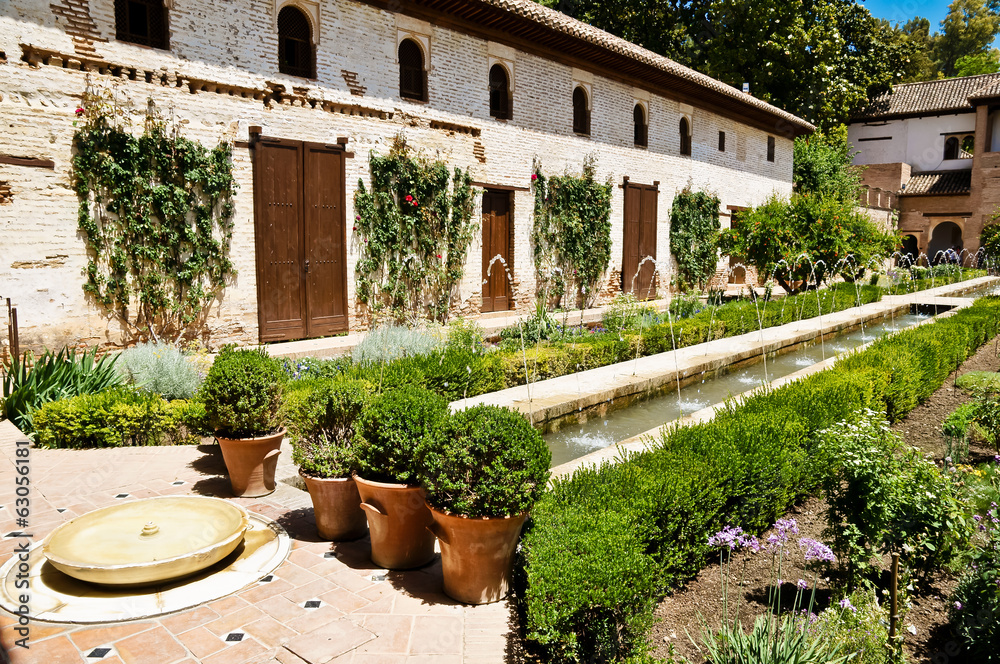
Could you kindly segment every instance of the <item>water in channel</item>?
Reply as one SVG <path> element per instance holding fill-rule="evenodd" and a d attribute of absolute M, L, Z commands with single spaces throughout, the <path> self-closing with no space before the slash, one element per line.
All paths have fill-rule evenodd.
<path fill-rule="evenodd" d="M 603 417 L 595 417 L 583 424 L 567 425 L 559 431 L 544 436 L 552 453 L 552 466 L 557 466 L 644 432 L 688 414 L 726 400 L 730 395 L 737 395 L 760 385 L 764 379 L 764 363 L 758 363 L 716 378 L 707 378 L 699 383 L 694 383 L 680 390 L 680 401 L 676 391 L 642 402 L 628 408 L 612 412 Z M 836 354 L 845 352 L 878 338 L 889 332 L 913 325 L 929 316 L 907 314 L 870 326 L 846 334 L 827 342 L 828 356 L 831 346 Z M 768 355 L 767 378 L 772 381 L 822 361 L 819 344 L 774 357 Z"/>

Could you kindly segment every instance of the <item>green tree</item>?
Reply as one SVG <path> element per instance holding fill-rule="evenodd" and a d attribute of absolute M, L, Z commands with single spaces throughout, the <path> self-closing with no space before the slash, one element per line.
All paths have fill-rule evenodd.
<path fill-rule="evenodd" d="M 803 194 L 812 193 L 831 196 L 845 202 L 857 200 L 860 182 L 860 170 L 852 165 L 852 159 L 856 153 L 847 139 L 846 127 L 841 125 L 825 133 L 817 132 L 810 136 L 799 137 L 795 140 L 793 156 L 793 180 L 796 192 Z"/>
<path fill-rule="evenodd" d="M 996 49 L 991 49 L 982 53 L 971 55 L 966 55 L 959 58 L 956 64 L 956 76 L 961 77 L 1000 72 L 1000 52 Z"/>
<path fill-rule="evenodd" d="M 704 192 L 692 192 L 689 188 L 679 192 L 673 201 L 670 224 L 670 249 L 677 262 L 681 279 L 686 283 L 695 284 L 702 290 L 718 264 L 719 218 L 720 201 L 717 196 Z"/>
<path fill-rule="evenodd" d="M 853 201 L 838 200 L 834 195 L 794 194 L 789 201 L 775 195 L 763 204 L 742 213 L 740 223 L 735 228 L 721 231 L 720 246 L 725 254 L 743 256 L 764 275 L 774 275 L 780 285 L 791 295 L 819 285 L 833 274 L 839 274 L 850 281 L 860 278 L 873 257 L 891 254 L 898 242 L 896 236 L 882 230 L 866 215 L 858 210 Z"/>
<path fill-rule="evenodd" d="M 958 75 L 958 60 L 964 56 L 972 56 L 986 53 L 989 45 L 1000 30 L 1000 19 L 992 2 L 985 0 L 955 0 L 949 7 L 949 12 L 942 22 L 943 31 L 934 42 L 934 55 L 940 69 L 946 76 Z"/>
<path fill-rule="evenodd" d="M 939 75 L 938 66 L 933 57 L 934 43 L 938 36 L 930 33 L 930 20 L 920 17 L 916 17 L 908 21 L 902 28 L 897 28 L 898 38 L 908 43 L 910 54 L 903 67 L 904 71 L 902 79 L 904 83 L 936 79 Z"/>

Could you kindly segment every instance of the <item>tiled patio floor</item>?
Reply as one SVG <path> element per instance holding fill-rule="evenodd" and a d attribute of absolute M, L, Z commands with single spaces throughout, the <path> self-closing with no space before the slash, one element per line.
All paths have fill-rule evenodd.
<path fill-rule="evenodd" d="M 275 493 L 263 499 L 232 499 L 251 511 L 272 518 L 285 528 L 294 540 L 290 557 L 274 572 L 273 578 L 225 598 L 182 612 L 138 622 L 85 626 L 32 622 L 27 649 L 14 646 L 16 617 L 0 610 L 0 640 L 12 663 L 52 664 L 79 663 L 170 664 L 174 663 L 239 664 L 243 662 L 295 664 L 329 662 L 360 664 L 502 662 L 505 657 L 509 619 L 507 603 L 474 607 L 457 604 L 443 594 L 439 559 L 421 570 L 388 573 L 372 566 L 367 539 L 341 545 L 317 540 L 308 493 L 281 484 Z M 32 542 L 39 542 L 60 523 L 89 511 L 118 502 L 160 495 L 206 495 L 230 498 L 224 466 L 217 446 L 84 450 L 30 450 Z M 14 448 L 20 433 L 7 422 L 0 422 L 0 536 L 0 562 L 8 560 L 17 545 L 25 541 L 14 518 L 15 478 Z"/>

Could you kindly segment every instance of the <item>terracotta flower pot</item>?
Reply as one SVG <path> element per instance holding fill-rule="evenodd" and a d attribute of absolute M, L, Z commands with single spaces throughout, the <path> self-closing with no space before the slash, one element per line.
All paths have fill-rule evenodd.
<path fill-rule="evenodd" d="M 351 478 L 314 478 L 299 472 L 306 485 L 313 505 L 316 524 L 319 537 L 324 540 L 339 541 L 354 540 L 364 536 L 367 531 L 367 518 L 360 506 L 361 501 L 355 480 Z"/>
<path fill-rule="evenodd" d="M 431 516 L 424 499 L 422 488 L 399 484 L 374 482 L 355 476 L 358 489 L 362 501 L 361 507 L 367 514 L 371 543 L 371 558 L 375 564 L 388 569 L 408 569 L 423 566 L 433 558 L 435 537 L 428 528 L 432 523 Z"/>
<path fill-rule="evenodd" d="M 470 604 L 484 604 L 499 601 L 507 595 L 512 572 L 513 556 L 521 529 L 528 513 L 509 517 L 473 518 L 450 515 L 429 507 L 433 520 L 432 530 L 440 542 L 445 593 L 456 600 Z"/>
<path fill-rule="evenodd" d="M 233 494 L 238 497 L 258 497 L 268 495 L 275 490 L 275 474 L 280 448 L 286 430 L 283 426 L 279 431 L 271 435 L 252 438 L 232 439 L 217 436 L 230 479 Z"/>

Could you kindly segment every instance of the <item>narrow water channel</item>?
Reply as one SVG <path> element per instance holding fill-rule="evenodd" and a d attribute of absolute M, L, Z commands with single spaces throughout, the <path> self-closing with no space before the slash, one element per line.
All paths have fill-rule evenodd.
<path fill-rule="evenodd" d="M 576 425 L 568 425 L 559 431 L 544 436 L 552 453 L 552 466 L 557 466 L 725 400 L 732 395 L 737 395 L 760 385 L 765 380 L 763 363 L 758 363 L 718 378 L 709 378 L 681 389 L 679 394 L 675 391 Z M 848 351 L 878 338 L 889 332 L 912 326 L 929 316 L 907 314 L 849 333 L 825 342 L 826 358 Z M 823 361 L 823 349 L 817 344 L 775 357 L 767 356 L 767 381 L 772 381 Z"/>

